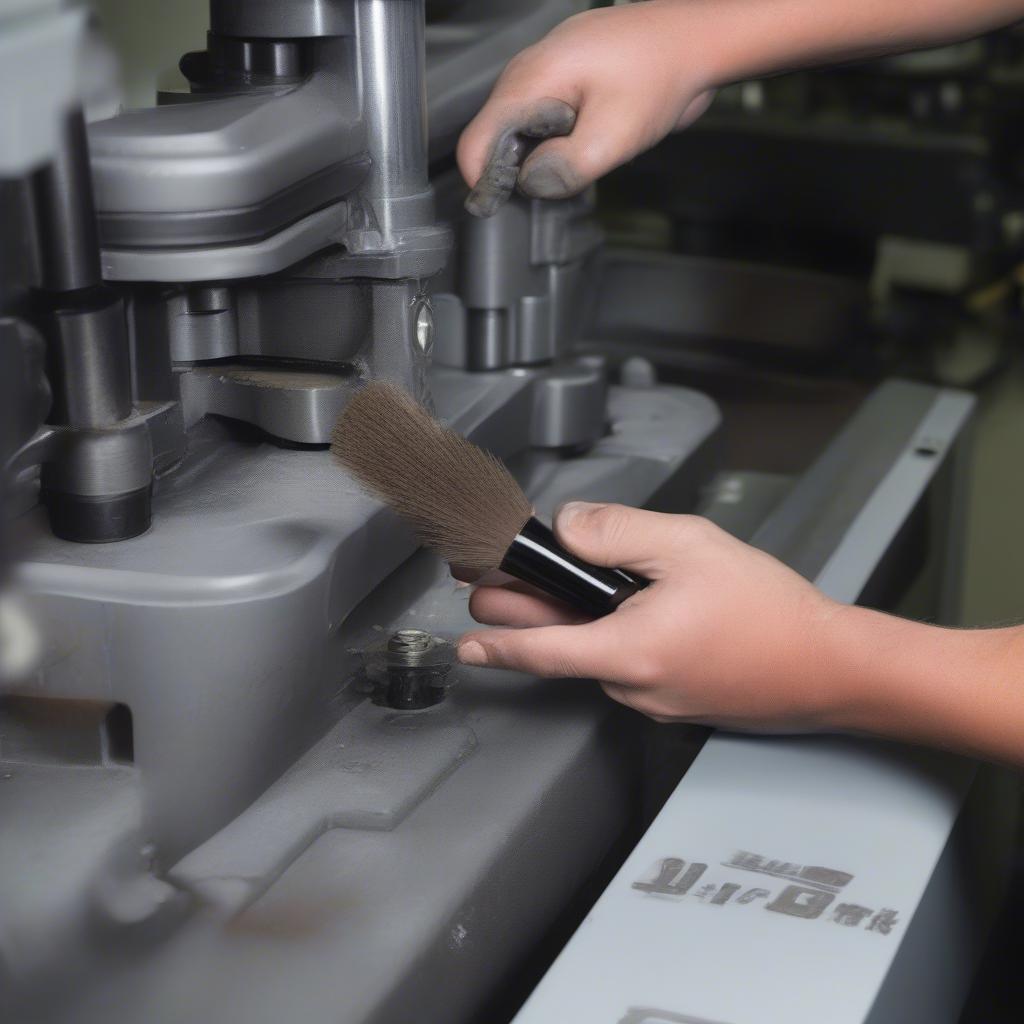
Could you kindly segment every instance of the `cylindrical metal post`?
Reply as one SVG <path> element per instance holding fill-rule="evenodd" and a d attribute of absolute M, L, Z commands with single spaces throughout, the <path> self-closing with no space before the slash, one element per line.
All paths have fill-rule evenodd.
<path fill-rule="evenodd" d="M 210 0 L 210 24 L 212 31 L 222 35 L 243 38 L 264 38 L 283 39 L 324 37 L 350 34 L 353 7 L 350 0 L 254 0 Z"/>
<path fill-rule="evenodd" d="M 372 162 L 368 186 L 370 197 L 391 200 L 422 195 L 428 191 L 424 21 L 424 0 L 356 0 L 356 32 L 363 115 Z M 400 216 L 394 203 L 382 203 L 378 212 L 386 221 L 380 225 L 383 234 L 388 235 L 393 227 L 401 227 Z"/>
<path fill-rule="evenodd" d="M 34 225 L 41 272 L 37 297 L 37 321 L 45 336 L 47 372 L 55 397 L 49 421 L 60 427 L 54 451 L 41 470 L 41 497 L 48 510 L 54 534 L 78 542 L 109 542 L 136 536 L 149 528 L 151 512 L 152 450 L 146 423 L 130 419 L 133 409 L 128 336 L 123 301 L 103 283 L 86 132 L 81 110 L 68 115 L 55 161 L 33 177 Z"/>
<path fill-rule="evenodd" d="M 102 282 L 100 263 L 98 234 L 93 197 L 86 130 L 81 109 L 66 115 L 58 151 L 53 162 L 35 174 L 33 186 L 43 289 L 49 292 L 76 291 L 97 286 Z"/>
<path fill-rule="evenodd" d="M 48 374 L 54 394 L 51 422 L 78 427 L 95 428 L 110 426 L 130 415 L 132 408 L 130 370 L 124 308 L 120 298 L 104 290 L 96 301 L 77 307 L 57 309 L 47 316 L 48 354 Z"/>
<path fill-rule="evenodd" d="M 509 332 L 508 310 L 500 309 L 468 309 L 467 314 L 467 369 L 481 371 L 501 369 L 509 365 L 511 360 Z"/>

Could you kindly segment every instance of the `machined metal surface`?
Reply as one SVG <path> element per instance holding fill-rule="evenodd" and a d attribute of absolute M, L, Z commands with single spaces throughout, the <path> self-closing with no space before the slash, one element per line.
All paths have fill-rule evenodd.
<path fill-rule="evenodd" d="M 209 423 L 192 437 L 189 456 L 178 471 L 159 482 L 154 499 L 154 527 L 144 537 L 112 547 L 77 551 L 45 537 L 43 522 L 37 522 L 22 571 L 26 584 L 54 596 L 44 604 L 55 642 L 49 687 L 55 696 L 83 696 L 82 687 L 127 688 L 122 698 L 135 712 L 139 765 L 151 764 L 147 814 L 159 847 L 178 851 L 219 824 L 225 811 L 242 807 L 296 754 L 295 743 L 308 742 L 331 686 L 347 657 L 338 627 L 361 598 L 413 551 L 413 541 L 392 519 L 360 493 L 324 451 L 292 451 L 230 438 L 230 432 Z M 668 392 L 659 403 L 646 394 L 624 433 L 601 440 L 579 463 L 581 473 L 614 463 L 623 493 L 655 491 L 716 426 L 714 407 L 700 396 Z M 434 398 L 454 423 L 504 456 L 523 449 L 531 413 L 531 378 L 499 375 L 487 379 L 442 370 Z M 113 676 L 95 660 L 98 650 L 62 651 L 60 617 L 79 614 L 92 623 L 112 599 L 118 610 L 110 639 L 124 660 Z M 192 731 L 192 687 L 204 688 L 211 671 L 222 681 L 216 692 L 206 694 L 205 740 Z M 680 417 L 680 428 L 673 440 L 648 448 L 658 415 Z M 272 752 L 256 750 L 241 737 L 270 727 L 281 735 Z M 193 751 L 188 767 L 172 767 L 181 730 L 188 730 Z M 198 780 L 217 763 L 221 785 L 197 800 Z M 636 405 L 625 393 L 610 410 L 614 420 Z M 152 630 L 158 620 L 168 647 L 156 658 Z M 229 757 L 225 736 L 213 738 L 226 727 L 240 741 Z M 285 714 L 279 706 L 283 693 L 296 693 Z M 167 690 L 156 683 L 153 673 L 167 673 Z M 263 662 L 281 667 L 269 675 L 257 668 Z M 193 667 L 181 679 L 181 657 Z M 236 693 L 249 694 L 240 706 Z"/>
<path fill-rule="evenodd" d="M 588 261 L 603 239 L 592 217 L 592 198 L 584 197 L 565 202 L 513 199 L 489 219 L 467 218 L 462 231 L 458 290 L 465 307 L 465 365 L 480 370 L 543 363 L 567 352 L 580 332 L 580 314 L 588 306 Z"/>
<path fill-rule="evenodd" d="M 353 392 L 356 379 L 350 374 L 261 368 L 227 363 L 195 368 L 181 376 L 182 404 L 186 422 L 195 422 L 209 414 L 223 415 L 250 423 L 277 437 L 302 443 L 323 444 L 328 442 L 336 420 Z"/>
<path fill-rule="evenodd" d="M 37 292 L 29 314 L 46 339 L 46 370 L 53 398 L 47 421 L 60 429 L 46 430 L 18 453 L 19 460 L 36 450 L 45 460 L 40 477 L 40 497 L 48 509 L 51 530 L 66 539 L 84 542 L 111 542 L 135 536 L 148 529 L 153 459 L 146 421 L 131 420 L 133 405 L 128 331 L 122 298 L 102 284 L 87 135 L 82 111 L 77 106 L 65 113 L 59 145 L 52 161 L 36 173 L 32 182 L 35 214 L 30 237 L 39 256 L 40 269 Z"/>
<path fill-rule="evenodd" d="M 628 817 L 629 770 L 623 742 L 607 743 L 611 708 L 591 695 L 456 671 L 444 703 L 390 722 L 398 712 L 372 706 L 352 686 L 360 648 L 404 627 L 452 638 L 469 625 L 464 595 L 432 557 L 422 554 L 403 567 L 415 544 L 393 518 L 363 496 L 323 451 L 289 451 L 238 439 L 209 423 L 194 434 L 186 462 L 157 486 L 151 532 L 113 547 L 81 549 L 55 541 L 35 522 L 21 576 L 52 641 L 34 698 L 117 701 L 132 708 L 134 767 L 91 768 L 109 798 L 134 811 L 108 834 L 113 845 L 153 842 L 152 861 L 173 879 L 175 899 L 147 890 L 134 906 L 141 934 L 165 935 L 134 968 L 119 958 L 119 940 L 82 958 L 68 947 L 88 940 L 89 917 L 72 927 L 74 903 L 90 891 L 109 853 L 97 846 L 69 875 L 62 858 L 79 855 L 58 844 L 36 870 L 69 878 L 52 916 L 69 966 L 86 964 L 103 985 L 66 1002 L 21 989 L 46 1018 L 88 1020 L 107 1012 L 108 1000 L 132 1001 L 148 1020 L 188 1019 L 210 997 L 257 1021 L 279 1016 L 281 961 L 268 973 L 244 936 L 290 887 L 348 860 L 358 875 L 343 874 L 374 910 L 316 928 L 318 954 L 288 962 L 314 974 L 291 1009 L 313 1019 L 388 1020 L 412 1011 L 448 1021 L 469 1013 L 567 896 L 557 876 L 587 875 Z M 530 373 L 477 375 L 438 369 L 433 386 L 439 412 L 459 428 L 508 457 L 542 515 L 567 495 L 641 502 L 673 476 L 687 476 L 692 456 L 717 428 L 717 411 L 703 396 L 676 389 L 610 392 L 609 417 L 621 427 L 575 458 L 523 450 L 532 410 Z M 541 862 L 556 873 L 499 920 L 476 909 L 500 898 L 513 878 L 525 887 Z M 55 765 L 49 780 L 13 765 L 12 801 L 27 786 L 62 785 L 67 769 Z M 554 825 L 576 801 L 591 809 L 568 836 Z M 4 919 L 14 928 L 39 906 L 27 897 Z M 118 655 L 108 663 L 98 646 L 63 641 L 89 633 Z M 383 926 L 402 905 L 405 925 L 397 937 Z M 186 1004 L 166 998 L 166 985 L 196 993 Z M 22 962 L 46 969 L 43 941 Z M 484 817 L 464 818 L 468 806 Z"/>
<path fill-rule="evenodd" d="M 222 35 L 238 37 L 306 38 L 347 35 L 353 31 L 352 3 L 341 0 L 297 0 L 284 4 L 271 0 L 211 0 L 211 28 Z"/>
<path fill-rule="evenodd" d="M 73 305 L 58 308 L 43 318 L 48 340 L 48 375 L 54 394 L 54 403 L 50 416 L 51 421 L 81 428 L 104 428 L 126 418 L 132 412 L 132 400 L 128 344 L 123 301 L 112 293 L 100 293 L 82 303 L 72 299 Z"/>
<path fill-rule="evenodd" d="M 424 29 L 424 0 L 355 0 L 354 6 L 366 135 L 372 162 L 368 185 L 368 196 L 385 201 L 377 206 L 377 227 L 386 239 L 397 228 L 404 227 L 397 208 L 386 201 L 421 196 L 428 191 Z"/>
<path fill-rule="evenodd" d="M 52 434 L 52 455 L 44 464 L 42 475 L 44 488 L 94 498 L 122 494 L 149 486 L 152 475 L 152 444 L 144 417 L 132 416 L 108 429 L 100 430 L 66 430 L 58 428 Z"/>
<path fill-rule="evenodd" d="M 354 189 L 364 178 L 370 165 L 367 157 L 359 156 L 329 166 L 273 194 L 262 203 L 228 209 L 201 210 L 193 213 L 122 211 L 104 213 L 100 226 L 102 240 L 106 250 L 119 251 L 137 246 L 149 249 L 163 246 L 187 249 L 231 246 L 257 242 L 305 217 L 310 212 L 335 203 Z"/>
<path fill-rule="evenodd" d="M 358 270 L 340 267 L 335 276 L 422 276 L 439 268 L 449 245 L 448 229 L 435 225 L 427 162 L 423 0 L 353 0 L 339 5 L 352 20 L 352 36 L 321 41 L 310 76 L 299 84 L 219 98 L 206 91 L 195 101 L 122 114 L 91 127 L 96 194 L 104 243 L 104 273 L 109 279 L 178 281 L 250 277 L 280 270 L 334 243 L 364 263 Z M 433 269 L 413 274 L 391 269 L 386 257 L 429 250 L 435 254 Z"/>
<path fill-rule="evenodd" d="M 311 47 L 309 39 L 260 39 L 225 36 L 211 30 L 207 35 L 207 50 L 187 53 L 180 61 L 179 68 L 188 80 L 193 93 L 254 89 L 273 89 L 284 85 L 297 84 L 308 74 L 311 67 Z"/>
<path fill-rule="evenodd" d="M 358 158 L 366 151 L 366 136 L 360 124 L 352 84 L 339 74 L 314 75 L 305 85 L 279 93 L 233 96 L 130 111 L 88 126 L 96 201 L 101 218 L 126 213 L 155 216 L 242 210 L 257 206 L 330 168 Z M 135 245 L 143 248 L 141 235 Z"/>
<path fill-rule="evenodd" d="M 333 243 L 341 232 L 348 210 L 347 205 L 341 201 L 306 216 L 266 239 L 228 246 L 196 249 L 183 248 L 149 253 L 132 249 L 103 249 L 102 254 L 103 277 L 111 281 L 143 281 L 190 282 L 197 280 L 235 279 L 274 273 L 288 267 L 313 252 Z"/>
<path fill-rule="evenodd" d="M 557 448 L 570 448 L 592 443 L 603 434 L 606 428 L 605 411 L 605 395 L 607 387 L 606 369 L 602 364 L 592 365 L 582 360 L 566 365 L 558 366 L 544 373 L 535 389 L 530 431 L 531 442 L 538 447 Z"/>

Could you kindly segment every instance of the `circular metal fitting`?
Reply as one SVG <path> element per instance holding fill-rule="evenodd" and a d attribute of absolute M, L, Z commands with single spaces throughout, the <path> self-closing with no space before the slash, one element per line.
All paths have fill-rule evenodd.
<path fill-rule="evenodd" d="M 446 678 L 454 661 L 454 649 L 451 643 L 422 630 L 408 628 L 396 631 L 386 640 L 365 650 L 363 654 L 365 675 L 372 687 L 371 694 L 375 704 L 400 710 L 420 710 L 439 704 L 446 695 Z"/>
<path fill-rule="evenodd" d="M 410 655 L 421 654 L 429 650 L 433 641 L 433 637 L 425 631 L 416 629 L 402 629 L 392 635 L 387 644 L 388 651 L 392 653 Z"/>

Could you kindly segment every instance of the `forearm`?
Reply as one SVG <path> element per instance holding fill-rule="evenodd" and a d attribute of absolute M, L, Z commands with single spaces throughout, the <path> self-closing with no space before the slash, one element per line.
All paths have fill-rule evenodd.
<path fill-rule="evenodd" d="M 860 59 L 932 46 L 972 37 L 1024 17 L 1024 0 L 818 0 L 648 0 L 663 7 L 663 13 L 677 19 L 686 59 L 692 59 L 695 53 L 708 62 L 703 71 L 710 88 L 752 77 L 803 67 Z"/>
<path fill-rule="evenodd" d="M 836 728 L 940 747 L 1007 763 L 1024 765 L 1024 627 L 984 630 L 954 630 L 925 625 L 858 608 L 849 608 L 838 611 L 827 634 L 821 663 L 836 699 L 831 722 Z"/>

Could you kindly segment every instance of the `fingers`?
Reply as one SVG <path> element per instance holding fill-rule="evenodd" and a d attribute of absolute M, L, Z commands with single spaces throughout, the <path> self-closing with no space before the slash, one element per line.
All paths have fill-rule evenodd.
<path fill-rule="evenodd" d="M 566 605 L 533 592 L 504 587 L 478 587 L 470 597 L 469 607 L 474 619 L 483 624 L 516 627 L 531 627 L 586 622 L 587 618 L 576 613 Z"/>
<path fill-rule="evenodd" d="M 496 211 L 516 187 L 527 196 L 556 200 L 580 193 L 602 175 L 659 141 L 666 133 L 699 117 L 710 101 L 697 68 L 675 67 L 679 53 L 665 42 L 674 20 L 656 6 L 643 4 L 629 10 L 603 8 L 582 12 L 564 21 L 545 37 L 508 62 L 483 108 L 464 130 L 457 149 L 458 165 L 472 192 L 466 204 L 471 213 L 487 217 Z M 530 139 L 542 140 L 531 152 Z"/>
<path fill-rule="evenodd" d="M 458 656 L 461 662 L 468 665 L 493 667 L 523 672 L 546 678 L 564 678 L 629 679 L 633 669 L 629 659 L 627 637 L 622 635 L 622 623 L 631 617 L 621 608 L 615 614 L 604 619 L 579 625 L 552 625 L 526 629 L 497 629 L 468 634 L 459 641 Z"/>
<path fill-rule="evenodd" d="M 463 664 L 519 671 L 547 678 L 595 678 L 609 698 L 658 722 L 681 721 L 679 713 L 667 714 L 662 702 L 642 673 L 651 671 L 635 649 L 628 655 L 624 636 L 606 620 L 600 622 L 573 626 L 554 626 L 521 630 L 495 630 L 463 636 L 458 648 L 459 659 Z"/>
<path fill-rule="evenodd" d="M 506 129 L 500 133 L 493 145 L 488 159 L 482 171 L 472 179 L 475 183 L 465 201 L 465 209 L 474 216 L 485 218 L 493 215 L 509 198 L 517 181 L 524 142 L 514 129 Z"/>
<path fill-rule="evenodd" d="M 572 502 L 561 507 L 555 515 L 554 528 L 559 541 L 575 554 L 593 564 L 636 571 L 651 579 L 659 579 L 684 553 L 687 545 L 699 541 L 700 535 L 710 525 L 697 517 L 662 514 L 619 505 Z"/>
<path fill-rule="evenodd" d="M 503 102 L 496 94 L 465 130 L 459 144 L 457 156 L 464 178 L 473 187 L 465 204 L 468 211 L 476 216 L 489 217 L 507 200 L 517 183 L 521 164 L 527 151 L 526 139 L 547 139 L 571 132 L 576 120 L 576 110 L 561 99 L 546 97 L 525 102 L 514 100 Z"/>
<path fill-rule="evenodd" d="M 542 199 L 560 199 L 578 194 L 599 178 L 632 157 L 641 148 L 634 110 L 618 96 L 589 93 L 584 96 L 575 124 L 570 134 L 544 141 L 524 160 L 518 179 L 519 188 L 525 195 Z"/>
<path fill-rule="evenodd" d="M 465 131 L 459 146 L 459 164 L 467 181 L 474 184 L 466 203 L 467 210 L 477 216 L 489 216 L 496 212 L 516 187 L 531 198 L 561 199 L 580 193 L 595 180 L 634 155 L 642 147 L 632 109 L 616 96 L 588 95 L 578 112 L 565 101 L 549 97 L 527 103 L 502 104 L 492 100 Z M 544 140 L 530 152 L 525 139 Z"/>

